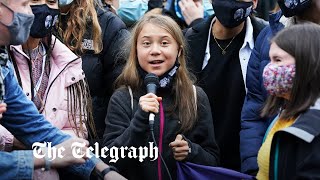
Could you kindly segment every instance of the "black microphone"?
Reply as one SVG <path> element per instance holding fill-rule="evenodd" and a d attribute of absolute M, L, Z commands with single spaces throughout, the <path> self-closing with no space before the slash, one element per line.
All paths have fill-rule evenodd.
<path fill-rule="evenodd" d="M 146 84 L 147 93 L 151 93 L 156 94 L 157 89 L 159 85 L 159 80 L 158 76 L 152 73 L 150 73 L 146 75 L 144 81 L 145 86 Z M 152 131 L 153 129 L 154 119 L 155 115 L 154 113 L 150 113 L 149 116 L 149 124 Z"/>
<path fill-rule="evenodd" d="M 145 76 L 144 83 L 146 85 L 147 93 L 151 93 L 156 94 L 157 90 L 157 89 L 160 85 L 158 76 L 152 73 L 150 73 Z M 155 114 L 154 113 L 150 113 L 149 116 L 149 122 L 150 132 L 154 143 L 156 147 L 158 146 L 156 141 L 155 138 L 153 130 Z M 161 155 L 161 153 L 159 153 L 159 155 L 164 166 L 168 174 L 170 180 L 172 180 L 171 175 L 163 158 Z"/>

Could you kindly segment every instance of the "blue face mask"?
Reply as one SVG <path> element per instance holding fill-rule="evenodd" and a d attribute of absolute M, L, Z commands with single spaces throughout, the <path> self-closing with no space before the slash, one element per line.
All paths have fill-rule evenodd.
<path fill-rule="evenodd" d="M 206 18 L 214 14 L 214 12 L 211 2 L 208 0 L 203 0 L 204 14 L 204 18 Z M 177 17 L 178 17 L 182 20 L 184 21 L 184 20 L 180 7 L 178 3 L 181 0 L 175 0 L 174 5 L 175 10 Z"/>
<path fill-rule="evenodd" d="M 59 0 L 59 6 L 65 6 L 70 4 L 74 1 L 72 0 Z"/>
<path fill-rule="evenodd" d="M 119 17 L 123 20 L 126 25 L 130 26 L 132 25 L 142 17 L 148 9 L 148 2 L 145 0 L 119 0 L 119 8 L 117 9 L 117 13 Z"/>
<path fill-rule="evenodd" d="M 34 15 L 32 14 L 27 14 L 15 12 L 10 8 L 4 4 L 2 4 L 6 7 L 11 11 L 13 15 L 13 19 L 11 24 L 10 25 L 6 25 L 1 22 L 0 23 L 7 27 L 10 34 L 10 45 L 20 45 L 26 42 L 29 36 L 31 26 L 32 26 L 34 18 Z"/>
<path fill-rule="evenodd" d="M 206 18 L 214 14 L 214 9 L 213 11 L 212 3 L 208 0 L 203 0 L 204 13 L 204 17 Z"/>

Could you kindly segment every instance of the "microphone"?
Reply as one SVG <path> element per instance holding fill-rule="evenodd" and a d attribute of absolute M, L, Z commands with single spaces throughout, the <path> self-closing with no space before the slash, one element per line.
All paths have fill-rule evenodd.
<path fill-rule="evenodd" d="M 147 93 L 151 93 L 156 94 L 157 89 L 159 85 L 159 80 L 158 76 L 152 73 L 150 73 L 146 75 L 144 81 L 145 86 L 146 84 Z M 151 130 L 153 131 L 153 127 L 155 114 L 154 113 L 150 113 L 149 116 L 149 125 Z"/>
<path fill-rule="evenodd" d="M 158 76 L 152 73 L 150 73 L 145 76 L 144 83 L 146 85 L 147 93 L 151 93 L 156 94 L 157 89 L 160 85 Z M 149 116 L 149 122 L 150 132 L 154 143 L 156 147 L 158 147 L 157 142 L 156 142 L 153 129 L 154 123 L 155 114 L 154 113 L 150 113 Z M 163 158 L 160 152 L 159 155 L 164 166 L 168 174 L 170 180 L 172 180 L 171 175 Z"/>

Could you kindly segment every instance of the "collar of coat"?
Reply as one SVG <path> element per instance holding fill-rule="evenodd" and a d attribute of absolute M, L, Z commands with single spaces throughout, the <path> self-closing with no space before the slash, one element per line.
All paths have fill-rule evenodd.
<path fill-rule="evenodd" d="M 318 99 L 315 104 L 315 105 L 311 107 L 304 113 L 299 116 L 296 120 L 293 125 L 289 127 L 282 130 L 295 136 L 309 143 L 313 141 L 313 139 L 319 135 L 320 133 L 320 99 Z"/>

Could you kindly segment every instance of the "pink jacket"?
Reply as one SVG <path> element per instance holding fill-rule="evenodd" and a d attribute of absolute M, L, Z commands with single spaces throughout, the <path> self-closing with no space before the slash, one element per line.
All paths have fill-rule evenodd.
<path fill-rule="evenodd" d="M 84 79 L 85 75 L 82 69 L 82 60 L 57 39 L 56 38 L 54 49 L 52 50 L 50 62 L 51 68 L 48 84 L 44 97 L 45 105 L 42 113 L 46 118 L 50 122 L 55 126 L 71 136 L 77 136 L 73 129 L 81 123 L 78 121 L 77 125 L 70 124 L 68 119 L 67 98 L 67 87 Z M 31 84 L 30 73 L 28 64 L 29 58 L 23 51 L 21 46 L 11 46 L 10 49 L 16 61 L 22 84 L 22 89 L 31 101 Z M 0 150 L 11 151 L 13 144 L 13 135 L 3 127 L 0 124 Z M 57 172 L 55 169 L 49 171 L 43 172 L 40 170 L 34 170 L 34 179 L 46 179 L 55 180 L 60 178 Z M 84 128 L 85 134 L 83 138 L 87 138 L 87 132 Z M 53 37 L 52 42 L 54 42 L 55 37 Z M 85 128 L 85 124 L 82 125 Z"/>

